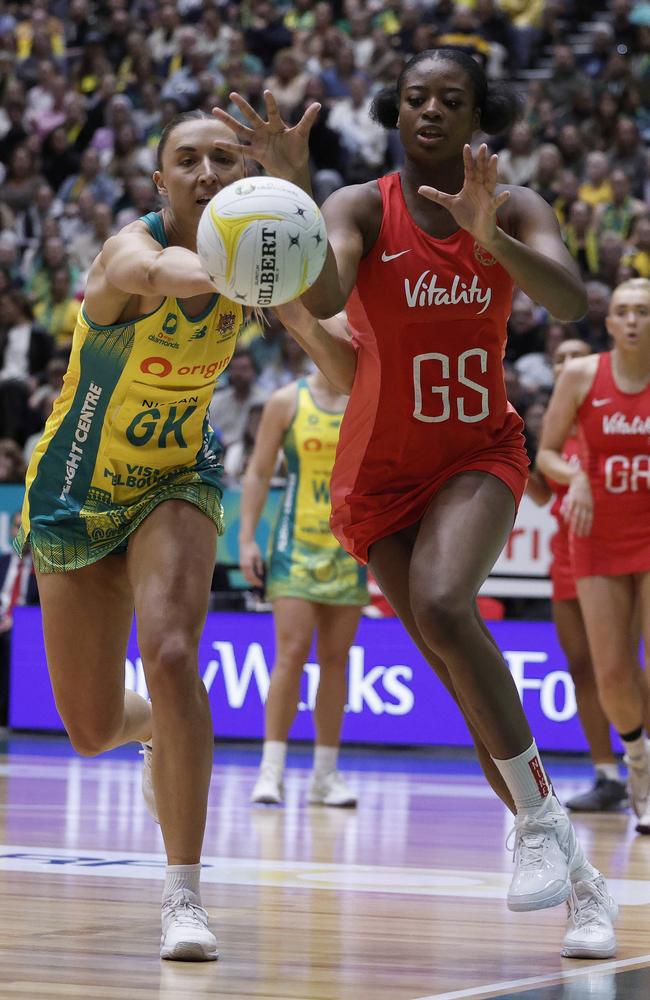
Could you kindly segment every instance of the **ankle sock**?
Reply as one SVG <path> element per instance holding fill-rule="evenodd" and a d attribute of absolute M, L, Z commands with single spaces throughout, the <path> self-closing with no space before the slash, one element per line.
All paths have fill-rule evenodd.
<path fill-rule="evenodd" d="M 197 897 L 200 903 L 200 883 L 201 863 L 191 865 L 167 865 L 163 894 L 163 901 L 167 899 L 180 889 L 187 889 L 193 892 Z"/>
<path fill-rule="evenodd" d="M 551 793 L 551 787 L 534 740 L 530 747 L 518 756 L 505 760 L 492 758 L 508 787 L 512 795 L 517 811 L 535 809 L 540 807 Z"/>

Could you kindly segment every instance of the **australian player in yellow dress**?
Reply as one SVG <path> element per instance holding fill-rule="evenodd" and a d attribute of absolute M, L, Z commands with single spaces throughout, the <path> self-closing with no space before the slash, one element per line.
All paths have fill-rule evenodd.
<path fill-rule="evenodd" d="M 134 741 L 144 745 L 143 789 L 147 806 L 160 823 L 168 861 L 163 892 L 161 958 L 215 960 L 218 951 L 200 895 L 200 864 L 213 755 L 213 727 L 207 693 L 198 672 L 198 645 L 207 612 L 218 534 L 222 527 L 220 454 L 205 416 L 216 376 L 229 364 L 243 320 L 242 307 L 219 296 L 200 264 L 196 249 L 197 226 L 206 204 L 222 188 L 246 175 L 243 149 L 229 127 L 200 111 L 173 118 L 161 134 L 154 182 L 164 202 L 163 210 L 133 222 L 107 241 L 90 269 L 62 393 L 29 466 L 20 548 L 29 540 L 38 578 L 49 672 L 57 707 L 75 749 L 88 756 Z M 289 162 L 305 160 L 304 143 L 318 108 L 314 106 L 292 130 L 283 129 L 282 150 L 274 156 L 274 105 L 269 94 L 268 155 L 259 157 L 272 174 L 289 173 Z M 125 656 L 134 613 L 150 702 L 124 687 Z"/>
<path fill-rule="evenodd" d="M 287 480 L 270 549 L 266 579 L 266 595 L 273 608 L 276 642 L 275 658 L 265 712 L 265 738 L 260 771 L 251 796 L 255 803 L 279 804 L 283 799 L 283 781 L 289 729 L 297 711 L 302 673 L 315 634 L 320 677 L 314 712 L 316 734 L 314 764 L 306 799 L 312 804 L 345 807 L 356 805 L 356 795 L 336 768 L 347 689 L 347 659 L 363 606 L 369 602 L 365 569 L 344 551 L 330 529 L 330 481 L 346 399 L 319 371 L 277 390 L 266 405 L 243 486 L 241 507 L 240 556 L 242 571 L 251 584 L 262 584 L 263 559 L 254 537 L 279 448 L 283 449 L 287 465 Z M 298 306 L 283 307 L 286 315 Z"/>

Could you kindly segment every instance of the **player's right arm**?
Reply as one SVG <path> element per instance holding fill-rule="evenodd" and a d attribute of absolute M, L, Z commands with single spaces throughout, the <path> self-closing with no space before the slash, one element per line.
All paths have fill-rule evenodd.
<path fill-rule="evenodd" d="M 598 355 L 592 355 L 588 357 L 571 360 L 564 367 L 555 386 L 544 420 L 536 464 L 543 474 L 556 482 L 570 486 L 563 502 L 562 513 L 576 535 L 589 535 L 593 518 L 593 499 L 588 478 L 580 466 L 575 466 L 562 458 L 562 448 L 576 421 L 578 411 L 588 394 L 594 379 L 598 362 Z"/>
<path fill-rule="evenodd" d="M 197 254 L 181 246 L 162 247 L 150 234 L 146 226 L 138 220 L 107 240 L 91 268 L 88 279 L 85 297 L 89 315 L 96 321 L 110 323 L 106 318 L 106 310 L 115 312 L 114 321 L 119 318 L 129 298 L 152 299 L 170 296 L 181 298 L 215 292 L 215 288 L 202 267 Z"/>
<path fill-rule="evenodd" d="M 329 197 L 323 207 L 323 214 L 326 225 L 329 245 L 325 264 L 318 278 L 301 298 L 309 312 L 319 319 L 330 318 L 343 310 L 355 284 L 359 265 L 364 252 L 364 221 L 370 193 L 366 184 L 339 189 Z"/>
<path fill-rule="evenodd" d="M 242 481 L 239 540 L 240 568 L 243 575 L 252 586 L 263 587 L 263 575 L 264 559 L 255 538 L 256 529 L 267 498 L 271 479 L 275 468 L 278 453 L 295 412 L 297 397 L 296 383 L 292 383 L 274 393 L 265 405 L 255 441 L 254 449 Z"/>

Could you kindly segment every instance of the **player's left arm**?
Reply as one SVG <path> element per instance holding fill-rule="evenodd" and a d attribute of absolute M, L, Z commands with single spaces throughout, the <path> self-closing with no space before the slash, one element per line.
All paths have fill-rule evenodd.
<path fill-rule="evenodd" d="M 509 187 L 510 197 L 502 208 L 500 222 L 506 228 L 498 228 L 488 250 L 510 274 L 514 281 L 529 297 L 549 311 L 554 318 L 564 322 L 576 320 L 583 316 L 587 307 L 586 293 L 577 264 L 563 242 L 558 222 L 553 210 L 535 191 L 520 187 Z"/>

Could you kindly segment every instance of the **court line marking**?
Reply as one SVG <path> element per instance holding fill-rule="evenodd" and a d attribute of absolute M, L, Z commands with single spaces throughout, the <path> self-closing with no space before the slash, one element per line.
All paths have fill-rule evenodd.
<path fill-rule="evenodd" d="M 650 953 L 635 958 L 607 961 L 581 969 L 566 971 L 559 971 L 542 976 L 530 977 L 517 980 L 504 981 L 477 987 L 416 998 L 416 1000 L 462 1000 L 462 998 L 472 998 L 472 1000 L 523 987 L 560 984 L 565 981 L 591 975 L 595 973 L 606 973 L 636 966 L 642 966 L 650 964 Z"/>

